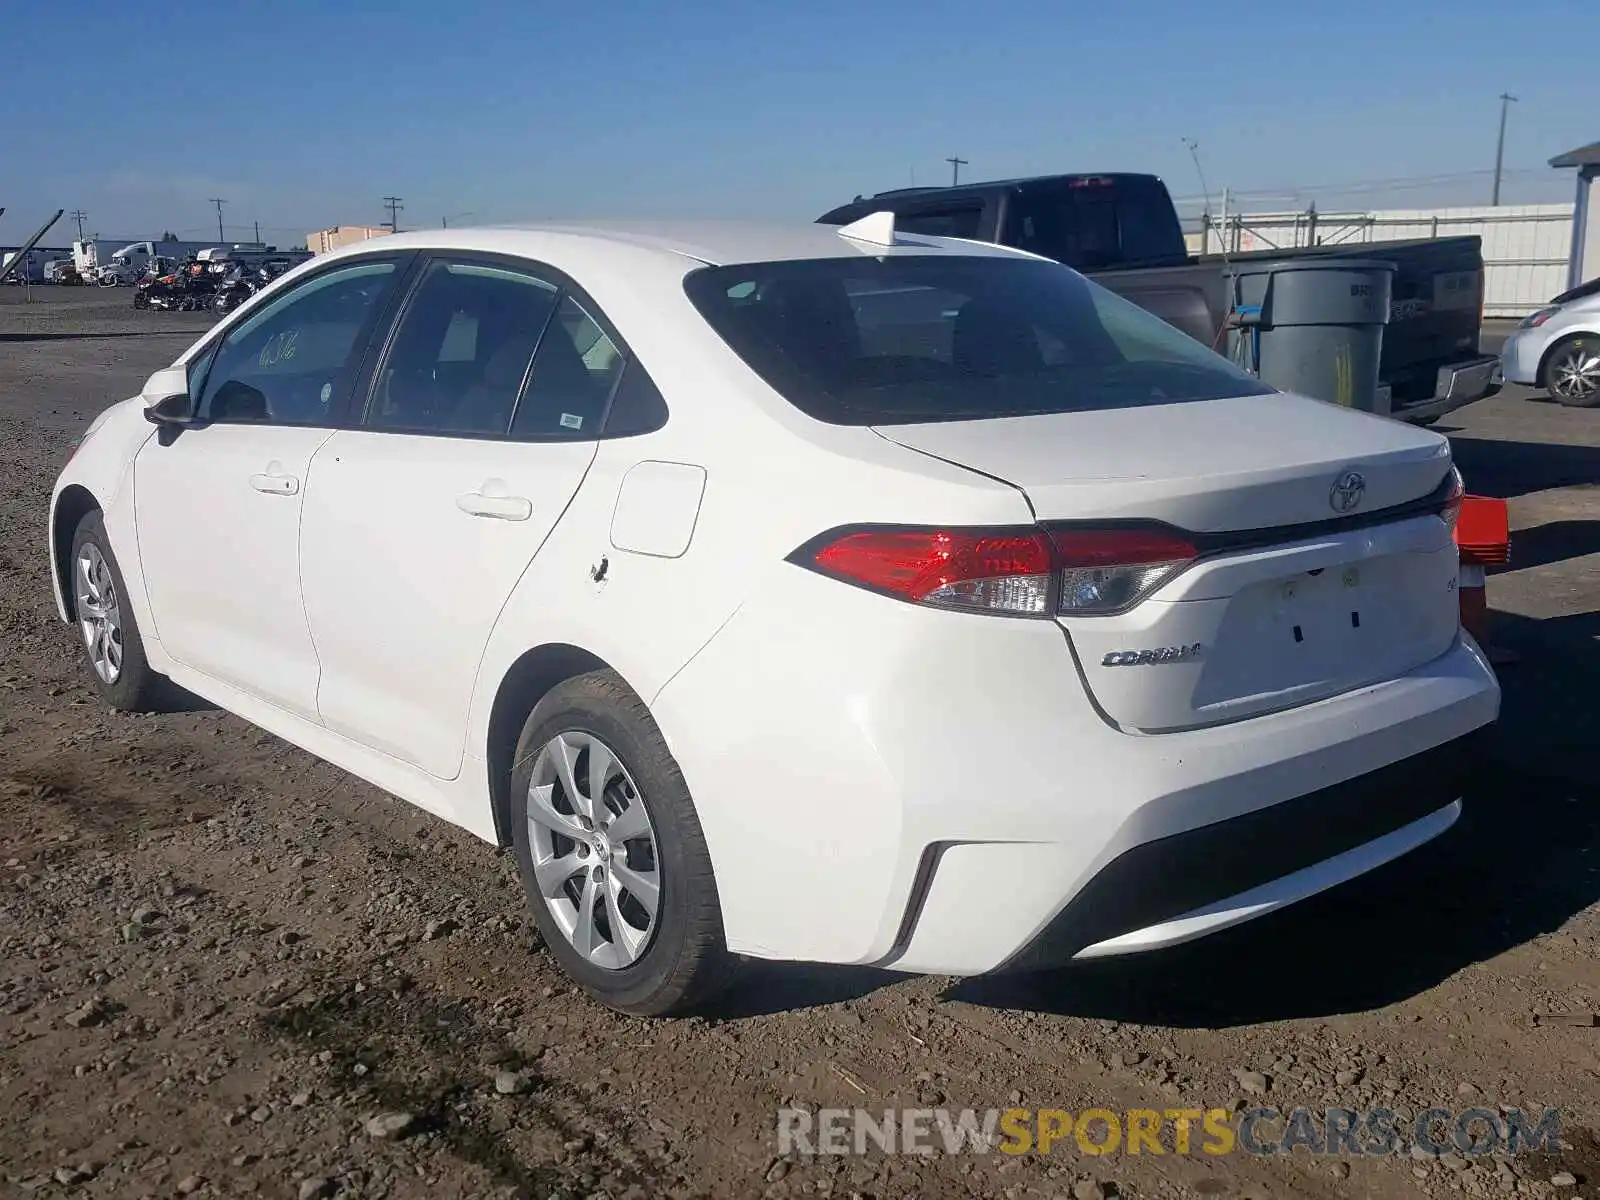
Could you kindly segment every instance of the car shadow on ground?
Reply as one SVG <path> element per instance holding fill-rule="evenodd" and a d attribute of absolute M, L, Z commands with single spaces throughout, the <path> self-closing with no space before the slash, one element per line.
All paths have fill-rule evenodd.
<path fill-rule="evenodd" d="M 1506 441 L 1457 433 L 1451 440 L 1454 461 L 1461 471 L 1469 493 L 1508 499 L 1551 489 L 1596 484 L 1600 479 L 1600 447 L 1561 443 Z"/>
<path fill-rule="evenodd" d="M 1511 570 L 1524 570 L 1600 553 L 1600 519 L 1592 520 L 1559 520 L 1511 531 Z"/>

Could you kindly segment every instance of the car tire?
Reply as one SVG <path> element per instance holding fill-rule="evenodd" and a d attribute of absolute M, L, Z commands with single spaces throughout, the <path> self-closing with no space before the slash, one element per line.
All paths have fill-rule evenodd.
<path fill-rule="evenodd" d="M 620 1012 L 638 1016 L 682 1016 L 699 1010 L 730 983 L 736 962 L 726 949 L 720 907 L 709 851 L 684 778 L 644 702 L 614 671 L 600 670 L 567 679 L 544 696 L 527 717 L 513 757 L 510 785 L 513 847 L 528 899 L 544 942 L 568 976 L 594 998 Z M 602 765 L 599 815 L 595 815 L 592 779 L 598 756 Z M 563 756 L 569 765 L 566 774 L 580 795 L 571 798 L 561 781 Z M 653 914 L 646 906 L 650 884 L 656 886 Z"/>
<path fill-rule="evenodd" d="M 68 566 L 67 586 L 72 590 L 74 622 L 91 682 L 101 697 L 115 709 L 131 712 L 157 711 L 163 707 L 171 684 L 149 666 L 133 611 L 126 601 L 127 590 L 98 509 L 85 515 L 75 529 Z"/>
<path fill-rule="evenodd" d="M 1562 339 L 1553 346 L 1546 356 L 1540 372 L 1540 384 L 1558 403 L 1571 407 L 1592 408 L 1600 405 L 1600 337 L 1592 334 L 1575 334 Z"/>

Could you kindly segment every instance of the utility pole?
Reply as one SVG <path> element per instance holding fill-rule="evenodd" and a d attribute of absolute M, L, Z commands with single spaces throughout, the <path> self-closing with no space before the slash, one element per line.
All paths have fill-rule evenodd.
<path fill-rule="evenodd" d="M 84 222 L 88 214 L 83 209 L 76 209 L 70 215 L 72 220 L 76 222 L 78 233 L 78 239 L 80 242 L 84 240 Z"/>
<path fill-rule="evenodd" d="M 1495 165 L 1492 197 L 1491 206 L 1499 206 L 1500 200 L 1504 146 L 1509 103 L 1516 102 L 1518 98 L 1508 93 L 1502 93 L 1499 98 L 1501 102 L 1501 108 Z"/>
<path fill-rule="evenodd" d="M 254 222 L 255 241 L 258 245 L 261 243 L 259 221 Z"/>
<path fill-rule="evenodd" d="M 969 161 L 957 156 L 953 156 L 944 160 L 952 165 L 952 186 L 957 186 L 959 181 L 959 170 L 962 165 L 970 165 Z"/>
<path fill-rule="evenodd" d="M 395 196 L 384 196 L 383 201 L 390 214 L 388 224 L 391 233 L 398 233 L 398 213 L 403 210 L 402 198 Z"/>
<path fill-rule="evenodd" d="M 220 244 L 226 241 L 223 222 L 223 206 L 227 201 L 220 198 L 211 198 L 208 202 L 213 203 L 216 207 L 218 223 L 218 238 Z"/>

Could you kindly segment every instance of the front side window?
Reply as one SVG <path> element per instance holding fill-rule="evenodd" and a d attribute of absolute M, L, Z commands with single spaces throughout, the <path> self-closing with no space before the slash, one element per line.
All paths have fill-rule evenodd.
<path fill-rule="evenodd" d="M 442 434 L 506 436 L 533 359 L 557 306 L 558 288 L 534 275 L 490 265 L 437 261 L 431 264 L 405 309 L 387 358 L 376 377 L 364 424 L 372 428 Z"/>
<path fill-rule="evenodd" d="M 791 403 L 816 419 L 842 426 L 977 419 L 1161 405 L 1272 392 L 1270 388 L 1152 314 L 1058 264 L 1004 257 L 931 255 L 841 258 L 702 268 L 686 277 L 685 290 L 704 318 L 743 360 Z"/>
<path fill-rule="evenodd" d="M 207 421 L 316 425 L 327 423 L 357 351 L 361 333 L 378 310 L 393 283 L 396 263 L 376 260 L 330 271 L 296 286 L 227 333 L 206 373 L 196 416 Z"/>

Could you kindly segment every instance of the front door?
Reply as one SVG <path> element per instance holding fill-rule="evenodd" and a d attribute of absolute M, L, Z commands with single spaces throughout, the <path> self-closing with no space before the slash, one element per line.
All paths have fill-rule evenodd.
<path fill-rule="evenodd" d="M 469 708 L 482 653 L 507 598 L 574 496 L 597 450 L 598 424 L 623 365 L 618 349 L 577 301 L 531 269 L 496 262 L 441 258 L 429 262 L 403 312 L 386 356 L 375 370 L 359 427 L 339 431 L 317 452 L 303 523 L 302 568 L 306 610 L 322 660 L 318 713 L 327 727 L 444 779 L 460 770 Z"/>
<path fill-rule="evenodd" d="M 319 665 L 301 599 L 299 534 L 312 457 L 331 436 L 364 342 L 391 292 L 401 259 L 367 260 L 310 277 L 227 332 L 215 352 L 196 366 L 192 388 L 201 425 L 150 438 L 134 460 L 134 503 L 140 560 L 157 635 L 168 654 L 185 666 L 313 721 Z"/>

